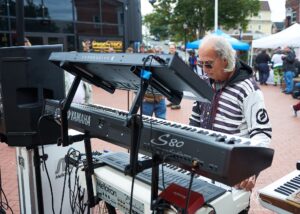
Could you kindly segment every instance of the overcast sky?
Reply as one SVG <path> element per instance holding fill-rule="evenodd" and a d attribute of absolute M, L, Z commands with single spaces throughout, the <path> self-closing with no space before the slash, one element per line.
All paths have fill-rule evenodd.
<path fill-rule="evenodd" d="M 283 20 L 285 17 L 285 0 L 268 0 L 272 13 L 271 17 L 272 21 L 283 21 Z M 141 5 L 142 15 L 144 15 L 151 12 L 152 10 L 152 6 L 149 2 L 148 0 L 141 0 Z"/>

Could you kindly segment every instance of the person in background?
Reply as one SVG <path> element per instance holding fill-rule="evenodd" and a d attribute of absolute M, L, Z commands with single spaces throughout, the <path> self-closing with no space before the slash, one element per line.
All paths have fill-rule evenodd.
<path fill-rule="evenodd" d="M 226 39 L 220 36 L 209 35 L 204 38 L 199 49 L 199 65 L 208 76 L 212 87 L 215 92 L 214 98 L 211 103 L 205 103 L 200 101 L 196 101 L 193 106 L 190 118 L 190 125 L 229 134 L 247 138 L 251 138 L 251 144 L 258 146 L 268 146 L 271 140 L 272 130 L 267 111 L 265 107 L 263 94 L 253 77 L 253 72 L 251 67 L 236 58 L 236 54 L 231 45 Z M 256 179 L 256 175 L 253 176 L 236 185 L 235 188 L 240 189 L 244 189 L 247 191 L 251 191 L 255 184 Z"/>
<path fill-rule="evenodd" d="M 155 46 L 154 48 L 154 52 L 157 54 L 163 54 L 163 51 L 161 46 Z"/>
<path fill-rule="evenodd" d="M 284 87 L 286 88 L 282 91 L 287 94 L 291 94 L 293 90 L 294 86 L 293 78 L 294 78 L 296 70 L 295 61 L 295 54 L 293 50 L 288 47 L 285 47 L 283 51 L 284 56 L 282 56 L 283 61 L 283 65 L 282 67 L 284 74 L 284 79 L 286 87 Z"/>
<path fill-rule="evenodd" d="M 169 46 L 169 54 L 174 55 L 178 55 L 177 51 L 176 50 L 176 45 L 173 43 L 172 42 Z M 178 103 L 178 105 L 171 103 L 169 103 L 168 102 L 167 107 L 171 107 L 172 110 L 176 110 L 181 108 L 181 107 Z"/>
<path fill-rule="evenodd" d="M 90 40 L 83 40 L 82 43 L 82 48 L 83 52 L 91 52 L 92 49 L 91 42 Z"/>
<path fill-rule="evenodd" d="M 115 53 L 115 51 L 113 47 L 109 47 L 108 49 L 108 53 Z"/>
<path fill-rule="evenodd" d="M 291 106 L 293 115 L 295 117 L 297 117 L 298 112 L 300 109 L 300 102 L 296 103 L 296 104 Z"/>
<path fill-rule="evenodd" d="M 142 111 L 144 115 L 152 116 L 154 113 L 155 117 L 162 119 L 166 119 L 166 105 L 165 98 L 163 95 L 146 92 L 144 96 L 142 108 Z M 155 49 L 151 49 L 146 52 L 148 53 L 155 53 Z M 151 86 L 149 86 L 150 90 L 151 92 Z"/>
<path fill-rule="evenodd" d="M 259 72 L 259 81 L 261 85 L 267 85 L 267 81 L 269 76 L 270 69 L 268 64 L 270 61 L 271 60 L 269 55 L 266 52 L 266 50 L 262 50 L 257 56 L 255 60 L 256 65 Z"/>
<path fill-rule="evenodd" d="M 86 103 L 91 104 L 92 102 L 92 85 L 84 81 L 80 81 L 80 83 L 77 89 L 76 93 L 74 97 L 73 102 L 80 103 Z M 65 72 L 65 84 L 66 92 L 68 92 L 70 88 L 72 83 L 74 80 L 74 76 L 68 72 Z M 90 40 L 86 40 L 82 41 L 82 50 L 85 52 L 90 52 L 91 50 L 91 44 Z"/>
<path fill-rule="evenodd" d="M 133 53 L 134 52 L 132 47 L 129 47 L 126 49 L 126 53 Z"/>
<path fill-rule="evenodd" d="M 145 46 L 145 45 L 146 44 L 142 43 L 139 50 L 139 53 L 146 53 Z"/>
<path fill-rule="evenodd" d="M 195 55 L 195 51 L 193 50 L 191 51 L 189 51 L 189 56 L 188 60 L 190 68 L 197 74 L 198 74 L 197 67 L 197 57 Z"/>
<path fill-rule="evenodd" d="M 32 45 L 28 38 L 25 37 L 24 40 L 24 46 L 32 46 Z"/>
<path fill-rule="evenodd" d="M 280 84 L 282 83 L 282 76 L 283 78 L 282 67 L 283 62 L 282 58 L 281 49 L 280 47 L 275 50 L 273 55 L 271 59 L 272 65 L 272 67 L 274 71 L 274 84 L 276 87 L 277 83 Z"/>

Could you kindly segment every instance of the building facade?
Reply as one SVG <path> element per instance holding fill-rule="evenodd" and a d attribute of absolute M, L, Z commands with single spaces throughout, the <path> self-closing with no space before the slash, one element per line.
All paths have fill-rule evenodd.
<path fill-rule="evenodd" d="M 94 51 L 104 51 L 109 47 L 113 47 L 118 51 L 122 51 L 134 42 L 141 42 L 142 36 L 141 30 L 142 26 L 141 21 L 140 0 L 24 0 L 24 26 L 25 30 L 24 35 L 29 38 L 33 45 L 52 44 L 64 44 L 64 49 L 68 51 L 78 50 L 82 50 L 81 43 L 85 40 L 90 40 L 95 47 Z M 20 17 L 16 17 L 16 0 L 0 0 L 0 46 L 11 46 L 16 45 L 16 39 L 17 35 L 16 22 Z"/>
<path fill-rule="evenodd" d="M 271 12 L 268 1 L 260 1 L 260 9 L 257 16 L 249 17 L 249 22 L 247 28 L 247 33 L 258 34 L 270 35 L 271 34 L 272 26 L 271 16 Z"/>
<path fill-rule="evenodd" d="M 300 14 L 299 16 L 300 10 L 300 1 L 298 0 L 286 0 L 286 12 L 285 27 L 289 27 L 291 25 L 295 23 L 300 23 Z"/>

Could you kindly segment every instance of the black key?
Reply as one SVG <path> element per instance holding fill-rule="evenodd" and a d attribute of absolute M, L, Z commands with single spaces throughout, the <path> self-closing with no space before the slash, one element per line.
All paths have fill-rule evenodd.
<path fill-rule="evenodd" d="M 291 181 L 287 182 L 287 183 L 292 185 L 298 188 L 299 189 L 300 189 L 300 185 L 297 184 Z"/>
<path fill-rule="evenodd" d="M 279 189 L 275 189 L 274 191 L 284 195 L 289 196 L 290 194 L 284 191 Z"/>
<path fill-rule="evenodd" d="M 280 189 L 285 190 L 285 191 L 290 193 L 291 194 L 295 191 L 293 190 L 292 190 L 286 187 L 282 186 L 281 186 L 277 189 Z"/>
<path fill-rule="evenodd" d="M 286 186 L 292 189 L 297 190 L 299 189 L 293 185 L 289 184 L 290 183 L 285 183 L 284 186 Z"/>
<path fill-rule="evenodd" d="M 294 179 L 291 180 L 291 181 L 296 183 L 300 185 L 300 181 L 294 178 Z"/>

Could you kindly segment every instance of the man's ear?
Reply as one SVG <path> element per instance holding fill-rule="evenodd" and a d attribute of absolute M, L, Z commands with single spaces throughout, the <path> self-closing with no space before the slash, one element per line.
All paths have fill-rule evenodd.
<path fill-rule="evenodd" d="M 224 65 L 225 65 L 225 69 L 228 69 L 228 66 L 229 64 L 227 59 L 223 59 Z"/>

